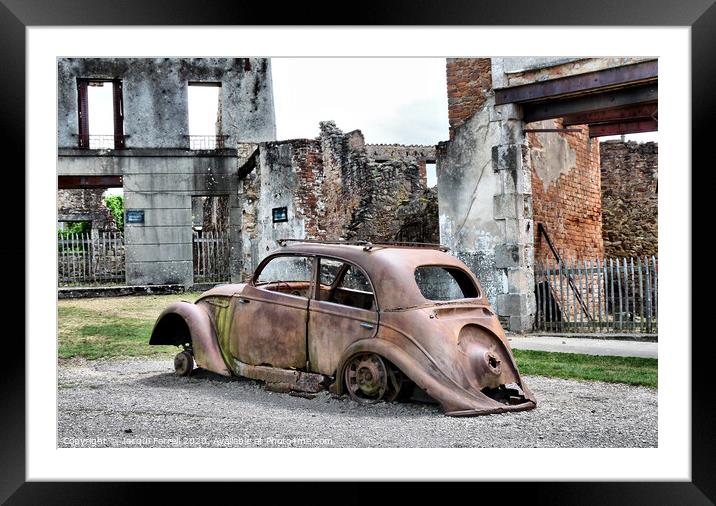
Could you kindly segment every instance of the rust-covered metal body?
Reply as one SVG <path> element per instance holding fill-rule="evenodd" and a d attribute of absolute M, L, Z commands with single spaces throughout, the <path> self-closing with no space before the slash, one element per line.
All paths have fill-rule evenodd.
<path fill-rule="evenodd" d="M 336 394 L 348 393 L 357 400 L 393 400 L 407 384 L 417 385 L 440 404 L 446 414 L 456 416 L 475 415 L 532 409 L 537 405 L 533 394 L 520 377 L 509 343 L 474 274 L 458 259 L 438 248 L 296 243 L 285 246 L 265 258 L 249 283 L 221 285 L 206 292 L 193 304 L 181 301 L 167 308 L 156 322 L 150 344 L 182 344 L 193 352 L 197 366 L 222 374 L 233 374 L 258 379 L 287 390 L 314 392 L 327 387 Z M 443 285 L 467 295 L 440 301 L 425 297 L 426 286 L 436 294 Z M 281 262 L 301 267 L 295 271 L 278 271 L 283 279 L 262 279 L 263 274 Z M 427 282 L 419 275 L 435 271 L 443 276 Z"/>

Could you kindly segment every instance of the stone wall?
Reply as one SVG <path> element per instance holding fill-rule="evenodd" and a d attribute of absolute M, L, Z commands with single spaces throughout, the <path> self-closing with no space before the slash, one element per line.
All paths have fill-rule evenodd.
<path fill-rule="evenodd" d="M 554 258 L 543 236 L 539 233 L 538 224 L 543 224 L 553 244 L 562 258 L 581 259 L 601 258 L 605 252 L 602 237 L 602 212 L 600 174 L 599 141 L 589 138 L 586 126 L 577 126 L 569 128 L 581 129 L 581 133 L 527 132 L 532 169 L 532 196 L 535 243 L 535 260 L 539 261 Z M 526 125 L 529 129 L 562 128 L 560 120 L 549 120 Z"/>
<path fill-rule="evenodd" d="M 658 144 L 653 142 L 642 143 L 614 141 L 601 142 L 601 176 L 603 232 L 605 255 L 610 256 L 638 256 L 658 254 Z"/>
<path fill-rule="evenodd" d="M 221 85 L 220 100 L 221 130 L 227 137 L 227 147 L 235 148 L 238 142 L 247 142 L 273 140 L 276 136 L 270 60 L 265 58 L 59 58 L 58 63 L 58 145 L 62 148 L 76 147 L 78 143 L 78 102 L 77 79 L 119 79 L 122 83 L 124 122 L 127 148 L 188 148 L 188 82 L 216 83 Z M 113 132 L 96 132 L 101 134 Z"/>
<path fill-rule="evenodd" d="M 413 157 L 402 159 L 394 157 L 386 161 L 373 160 L 368 154 L 360 130 L 344 133 L 332 122 L 321 122 L 319 138 L 260 143 L 256 154 L 240 169 L 239 198 L 242 210 L 242 274 L 238 277 L 245 278 L 268 252 L 277 248 L 277 239 L 290 238 L 332 240 L 349 240 L 438 242 L 437 193 L 426 188 L 417 160 Z M 272 210 L 286 207 L 288 220 L 284 222 L 273 222 Z"/>
<path fill-rule="evenodd" d="M 102 188 L 94 188 L 90 189 L 74 189 L 58 190 L 57 199 L 57 218 L 58 222 L 78 221 L 90 221 L 92 230 L 116 230 L 116 225 L 110 210 L 104 203 L 103 194 L 105 190 Z"/>
<path fill-rule="evenodd" d="M 193 284 L 192 248 L 192 196 L 218 196 L 221 207 L 206 210 L 225 229 L 228 203 L 232 278 L 240 273 L 242 213 L 236 196 L 239 179 L 238 167 L 255 148 L 252 143 L 274 140 L 276 132 L 270 60 L 261 58 L 62 58 L 58 60 L 58 177 L 122 177 L 125 208 L 144 211 L 144 223 L 125 224 L 126 264 L 126 283 L 131 284 Z M 114 79 L 122 82 L 123 130 L 126 137 L 125 150 L 78 149 L 78 98 L 77 79 Z M 226 149 L 208 150 L 190 150 L 188 123 L 188 87 L 190 83 L 221 84 L 218 131 L 226 136 Z"/>

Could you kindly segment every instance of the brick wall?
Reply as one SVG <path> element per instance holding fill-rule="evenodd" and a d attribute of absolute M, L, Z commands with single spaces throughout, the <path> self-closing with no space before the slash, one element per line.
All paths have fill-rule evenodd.
<path fill-rule="evenodd" d="M 601 182 L 603 199 L 602 208 L 603 232 L 605 252 L 608 256 L 631 256 L 658 255 L 658 144 L 653 142 L 643 143 L 614 141 L 601 142 Z"/>
<path fill-rule="evenodd" d="M 448 104 L 448 113 L 450 129 L 450 139 L 454 139 L 454 130 L 472 116 L 484 103 L 487 95 L 492 92 L 491 58 L 448 58 L 446 64 Z"/>
<path fill-rule="evenodd" d="M 532 194 L 535 241 L 535 259 L 539 261 L 553 257 L 546 242 L 539 233 L 538 224 L 543 222 L 552 241 L 562 258 L 594 259 L 604 256 L 604 246 L 602 238 L 602 215 L 599 143 L 596 139 L 590 141 L 586 126 L 574 126 L 582 129 L 582 133 L 527 133 L 532 161 Z M 540 128 L 562 128 L 559 119 L 540 123 Z M 562 163 L 553 163 L 556 159 Z"/>

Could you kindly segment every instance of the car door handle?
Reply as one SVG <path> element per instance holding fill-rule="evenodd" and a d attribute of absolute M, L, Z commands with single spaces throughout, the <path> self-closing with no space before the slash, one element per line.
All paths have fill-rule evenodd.
<path fill-rule="evenodd" d="M 247 304 L 250 303 L 250 300 L 242 298 L 240 298 L 239 301 L 239 303 L 243 304 Z"/>
<path fill-rule="evenodd" d="M 366 329 L 372 329 L 375 327 L 372 324 L 368 323 L 361 323 L 360 326 Z"/>

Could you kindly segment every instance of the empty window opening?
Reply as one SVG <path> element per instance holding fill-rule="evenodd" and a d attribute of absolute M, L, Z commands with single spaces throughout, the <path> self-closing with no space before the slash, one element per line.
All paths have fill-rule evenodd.
<path fill-rule="evenodd" d="M 310 292 L 313 263 L 313 259 L 308 257 L 298 256 L 280 256 L 274 258 L 268 262 L 256 276 L 255 285 L 262 289 L 285 294 L 307 298 Z"/>
<path fill-rule="evenodd" d="M 375 300 L 371 284 L 363 271 L 350 264 L 335 260 L 321 258 L 319 266 L 319 279 L 318 296 L 319 300 L 360 309 L 369 310 L 375 310 Z"/>
<path fill-rule="evenodd" d="M 430 188 L 437 186 L 436 162 L 426 162 L 426 172 L 427 186 Z"/>
<path fill-rule="evenodd" d="M 478 298 L 478 289 L 468 275 L 463 271 L 457 268 L 436 266 L 420 266 L 415 271 L 415 280 L 424 298 L 433 301 L 443 301 L 456 300 L 468 298 Z"/>
<path fill-rule="evenodd" d="M 79 144 L 80 148 L 99 149 L 120 149 L 124 147 L 122 90 L 121 80 L 78 80 L 78 93 L 79 105 L 78 109 L 79 129 Z"/>
<path fill-rule="evenodd" d="M 208 150 L 223 149 L 225 137 L 222 133 L 221 102 L 221 83 L 189 83 L 188 90 L 188 113 L 190 150 Z"/>

